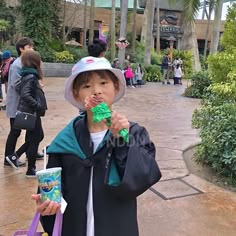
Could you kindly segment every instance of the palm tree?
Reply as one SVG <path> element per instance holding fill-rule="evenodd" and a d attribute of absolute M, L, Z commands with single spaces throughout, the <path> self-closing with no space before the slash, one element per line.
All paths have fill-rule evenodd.
<path fill-rule="evenodd" d="M 214 19 L 212 32 L 211 39 L 210 54 L 213 54 L 217 52 L 217 50 L 219 42 L 220 33 L 221 21 L 223 5 L 224 0 L 217 0 L 216 6 L 215 9 L 215 14 Z"/>
<path fill-rule="evenodd" d="M 90 13 L 89 28 L 89 44 L 92 44 L 93 43 L 94 33 L 94 12 L 95 4 L 95 0 L 91 0 Z"/>
<path fill-rule="evenodd" d="M 156 52 L 159 53 L 160 53 L 160 13 L 159 4 L 159 0 L 156 0 Z"/>
<path fill-rule="evenodd" d="M 87 0 L 85 0 L 84 3 L 84 17 L 83 21 L 84 19 L 83 34 L 83 44 L 85 48 L 86 46 L 86 41 L 87 27 Z"/>
<path fill-rule="evenodd" d="M 153 44 L 153 33 L 152 35 L 153 27 L 154 14 L 155 6 L 155 0 L 148 0 L 146 4 L 147 12 L 147 21 L 146 38 L 145 45 L 144 62 L 146 64 L 150 64 L 151 62 L 151 51 Z"/>
<path fill-rule="evenodd" d="M 204 58 L 206 58 L 207 50 L 208 41 L 209 35 L 209 31 L 211 19 L 211 16 L 214 8 L 215 2 L 216 1 L 213 0 L 209 1 L 208 6 L 208 12 L 207 14 L 206 6 L 204 6 L 203 11 L 204 12 L 203 16 L 203 18 L 206 12 L 207 20 L 207 27 L 205 37 L 204 52 Z"/>
<path fill-rule="evenodd" d="M 132 51 L 133 55 L 135 53 L 135 49 L 136 35 L 136 21 L 137 5 L 137 0 L 134 0 L 133 9 L 133 19 L 132 34 L 132 44 L 131 42 L 132 47 Z"/>
<path fill-rule="evenodd" d="M 128 1 L 126 0 L 121 0 L 120 11 L 121 15 L 120 13 L 120 19 L 122 19 L 121 23 L 120 24 L 120 37 L 122 37 L 126 38 L 126 31 L 127 21 L 128 5 Z M 119 49 L 118 56 L 121 67 L 123 68 L 124 61 L 125 57 L 125 49 Z"/>
<path fill-rule="evenodd" d="M 183 23 L 184 33 L 182 38 L 179 42 L 179 49 L 182 50 L 191 50 L 193 54 L 194 59 L 193 60 L 193 69 L 200 72 L 201 68 L 199 56 L 198 46 L 195 28 L 196 28 L 194 20 L 200 7 L 200 0 L 183 0 L 184 5 L 183 14 Z M 170 2 L 177 2 L 174 0 L 170 0 Z"/>
<path fill-rule="evenodd" d="M 115 46 L 115 39 L 116 35 L 115 20 L 116 15 L 115 2 L 117 1 L 113 0 L 112 1 L 112 7 L 111 22 L 111 41 L 110 46 L 111 44 L 110 48 L 111 46 L 111 61 L 113 61 L 114 60 L 116 51 Z"/>

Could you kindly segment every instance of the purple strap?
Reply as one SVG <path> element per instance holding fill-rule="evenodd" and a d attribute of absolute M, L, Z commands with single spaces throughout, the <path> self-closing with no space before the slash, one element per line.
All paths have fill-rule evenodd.
<path fill-rule="evenodd" d="M 54 225 L 53 232 L 52 236 L 61 236 L 62 224 L 63 217 L 60 211 L 58 211 L 58 214 L 57 212 L 56 217 Z M 31 224 L 31 225 L 27 233 L 27 236 L 37 236 L 37 233 L 36 233 L 40 217 L 40 214 L 37 212 L 36 212 Z"/>

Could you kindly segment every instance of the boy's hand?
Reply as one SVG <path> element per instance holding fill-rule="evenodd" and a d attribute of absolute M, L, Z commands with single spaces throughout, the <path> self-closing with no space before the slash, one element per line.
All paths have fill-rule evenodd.
<path fill-rule="evenodd" d="M 109 129 L 113 135 L 113 136 L 118 138 L 119 136 L 119 131 L 125 128 L 126 129 L 129 131 L 130 123 L 129 125 L 128 119 L 124 116 L 120 114 L 115 111 L 113 113 L 112 111 L 111 122 L 111 127 L 110 125 Z"/>
<path fill-rule="evenodd" d="M 53 215 L 57 213 L 57 212 L 60 208 L 60 204 L 56 203 L 58 202 L 52 202 L 54 201 L 47 200 L 44 202 L 41 201 L 40 194 L 34 194 L 33 196 L 32 194 L 32 199 L 36 201 L 37 206 L 36 210 L 43 216 L 49 215 Z"/>

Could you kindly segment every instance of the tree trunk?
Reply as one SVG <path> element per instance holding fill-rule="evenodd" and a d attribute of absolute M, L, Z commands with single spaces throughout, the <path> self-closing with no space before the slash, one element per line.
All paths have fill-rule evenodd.
<path fill-rule="evenodd" d="M 160 13 L 159 4 L 159 0 L 156 0 L 156 52 L 159 53 L 160 53 Z"/>
<path fill-rule="evenodd" d="M 126 39 L 126 31 L 127 21 L 128 5 L 128 1 L 126 0 L 122 0 L 121 9 L 122 9 L 121 13 L 121 17 L 119 17 L 123 20 L 121 20 L 120 29 L 120 37 L 125 37 Z M 123 67 L 125 56 L 125 49 L 119 49 L 118 55 L 120 64 L 121 66 L 122 69 Z"/>
<path fill-rule="evenodd" d="M 147 65 L 151 64 L 151 53 L 153 37 L 153 26 L 154 16 L 155 4 L 155 0 L 150 0 L 146 2 L 147 14 L 147 21 L 146 38 L 145 47 L 144 60 L 144 64 L 148 64 Z"/>
<path fill-rule="evenodd" d="M 206 9 L 206 0 L 204 0 L 203 5 L 202 16 L 202 20 L 204 20 Z"/>
<path fill-rule="evenodd" d="M 132 51 L 133 55 L 135 53 L 135 49 L 136 35 L 136 21 L 137 5 L 137 0 L 134 0 L 133 9 L 133 19 L 132 34 Z"/>
<path fill-rule="evenodd" d="M 147 24 L 147 20 L 148 10 L 146 6 L 144 10 L 143 21 L 142 27 L 141 38 L 141 42 L 144 43 L 146 42 L 146 37 L 147 33 L 146 35 L 147 27 L 148 27 Z"/>
<path fill-rule="evenodd" d="M 111 22 L 111 61 L 113 61 L 115 57 L 116 50 L 115 45 L 115 36 L 116 38 L 115 31 L 116 33 L 115 26 L 115 21 L 116 13 L 115 2 L 117 1 L 113 0 L 112 1 L 112 7 Z"/>
<path fill-rule="evenodd" d="M 90 13 L 89 29 L 89 44 L 92 44 L 93 43 L 94 35 L 94 12 L 95 4 L 95 0 L 91 0 Z"/>
<path fill-rule="evenodd" d="M 183 24 L 184 33 L 182 38 L 179 42 L 179 49 L 182 50 L 188 50 L 192 52 L 193 56 L 193 70 L 196 71 L 200 71 L 201 69 L 200 61 L 199 56 L 198 45 L 196 35 L 195 26 L 195 22 L 190 22 L 184 21 Z"/>
<path fill-rule="evenodd" d="M 87 23 L 86 25 L 87 21 L 87 0 L 85 0 L 84 3 L 84 19 L 83 34 L 83 44 L 85 48 L 86 46 L 86 39 L 87 27 Z"/>
<path fill-rule="evenodd" d="M 210 25 L 211 19 L 212 9 L 213 11 L 212 6 L 209 2 L 209 12 L 208 16 L 207 27 L 205 37 L 204 52 L 204 58 L 206 58 L 208 44 L 209 32 Z"/>
<path fill-rule="evenodd" d="M 217 52 L 217 48 L 218 48 L 220 34 L 221 22 L 222 13 L 223 5 L 224 0 L 218 0 L 215 9 L 215 15 L 213 24 L 213 28 L 211 38 L 210 54 L 213 54 Z"/>

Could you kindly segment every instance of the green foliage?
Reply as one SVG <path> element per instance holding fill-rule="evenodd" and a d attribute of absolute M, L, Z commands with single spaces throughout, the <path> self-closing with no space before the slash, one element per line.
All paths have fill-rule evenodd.
<path fill-rule="evenodd" d="M 205 55 L 200 54 L 199 57 L 200 57 L 201 69 L 203 70 L 207 70 L 208 68 L 207 59 L 203 56 Z"/>
<path fill-rule="evenodd" d="M 65 48 L 63 41 L 56 39 L 50 39 L 52 40 L 48 40 L 48 45 L 47 43 L 48 47 L 49 47 L 54 50 L 58 52 L 63 51 Z"/>
<path fill-rule="evenodd" d="M 162 78 L 160 67 L 156 65 L 147 65 L 143 67 L 144 71 L 144 73 L 143 80 L 149 82 L 157 82 L 161 81 L 161 76 Z"/>
<path fill-rule="evenodd" d="M 212 55 L 208 56 L 208 61 L 209 67 L 208 69 L 210 78 L 214 83 L 227 82 L 231 82 L 236 78 L 231 74 L 233 73 L 234 74 L 235 73 L 236 63 L 236 48 L 232 48 L 232 49 L 228 51 L 228 50 Z"/>
<path fill-rule="evenodd" d="M 136 41 L 135 46 L 135 54 L 132 53 L 128 50 L 127 49 L 127 53 L 129 53 L 131 57 L 132 62 L 137 63 L 141 63 L 141 65 L 144 61 L 144 53 L 145 47 L 143 43 L 138 41 Z"/>
<path fill-rule="evenodd" d="M 199 110 L 195 110 L 193 117 L 193 126 L 196 128 L 200 128 L 200 136 L 202 140 L 202 144 L 198 147 L 197 152 L 197 160 L 202 163 L 210 166 L 218 173 L 227 177 L 235 179 L 236 175 L 236 128 L 235 124 L 236 120 L 236 103 L 224 103 L 219 106 L 205 106 Z"/>
<path fill-rule="evenodd" d="M 0 3 L 0 39 L 4 41 L 6 41 L 13 38 L 13 36 L 15 32 L 16 11 L 14 8 L 7 7 L 5 3 L 5 1 L 1 0 Z"/>
<path fill-rule="evenodd" d="M 197 160 L 202 163 L 210 165 L 217 173 L 235 181 L 236 173 L 236 127 L 235 125 L 236 119 L 236 45 L 233 38 L 236 32 L 235 24 L 236 10 L 235 3 L 233 7 L 228 13 L 225 31 L 222 38 L 222 42 L 221 42 L 225 49 L 225 51 L 217 53 L 208 57 L 208 67 L 209 77 L 212 83 L 208 88 L 202 102 L 202 107 L 194 112 L 193 119 L 193 126 L 199 129 L 202 142 L 197 151 Z"/>
<path fill-rule="evenodd" d="M 36 46 L 45 47 L 47 47 L 47 42 L 49 41 L 47 40 L 51 38 L 51 32 L 50 34 L 51 28 L 51 8 L 50 0 L 46 0 L 42 1 L 34 0 L 29 1 L 27 0 L 21 0 L 21 4 L 20 9 L 22 16 L 22 22 L 21 22 L 24 35 L 28 35 L 27 36 L 32 38 Z"/>
<path fill-rule="evenodd" d="M 88 53 L 87 48 L 81 48 L 70 46 L 66 46 L 66 50 L 70 52 L 71 55 L 72 53 L 75 62 L 76 62 L 82 58 L 88 55 Z"/>
<path fill-rule="evenodd" d="M 5 47 L 1 50 L 7 50 L 11 52 L 12 56 L 16 58 L 17 56 L 18 58 L 18 52 L 17 54 L 16 47 L 14 46 L 3 46 Z"/>
<path fill-rule="evenodd" d="M 2 21 L 0 18 L 0 32 L 7 31 L 7 30 L 10 26 L 10 23 L 7 21 L 2 19 Z"/>
<path fill-rule="evenodd" d="M 152 50 L 151 55 L 151 64 L 154 65 L 161 65 L 162 61 L 162 55 L 161 54 L 157 54 L 154 50 Z"/>
<path fill-rule="evenodd" d="M 61 52 L 56 52 L 55 55 L 55 60 L 56 62 L 67 63 L 72 63 L 74 62 L 74 58 L 72 54 L 71 55 L 69 51 L 63 51 Z"/>
<path fill-rule="evenodd" d="M 184 94 L 186 97 L 201 98 L 203 97 L 204 93 L 210 84 L 211 82 L 208 77 L 208 75 L 207 71 L 200 71 L 202 72 L 197 72 L 191 75 L 193 76 L 190 77 L 191 81 L 191 86 L 187 87 Z"/>
<path fill-rule="evenodd" d="M 42 61 L 47 62 L 55 62 L 55 51 L 53 49 L 44 47 L 37 47 L 36 50 L 40 53 L 42 60 Z"/>
<path fill-rule="evenodd" d="M 193 70 L 192 69 L 192 64 L 193 56 L 191 52 L 189 51 L 175 50 L 174 48 L 173 53 L 173 59 L 179 57 L 177 58 L 181 58 L 183 62 L 183 69 L 184 75 L 184 79 L 189 79 L 192 74 Z"/>
<path fill-rule="evenodd" d="M 225 30 L 221 38 L 220 42 L 221 46 L 223 46 L 226 50 L 230 50 L 231 48 L 235 48 L 236 46 L 235 33 L 236 35 L 236 3 L 233 3 L 232 7 L 229 8 L 228 11 L 226 19 L 226 22 L 224 26 Z"/>

